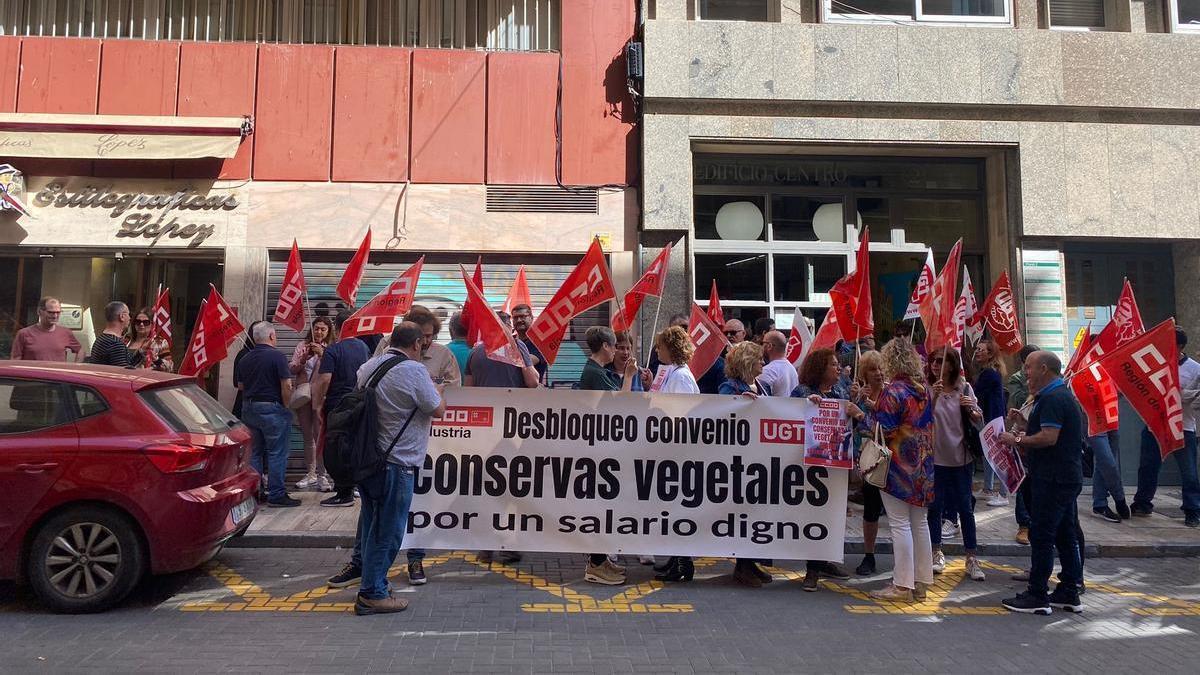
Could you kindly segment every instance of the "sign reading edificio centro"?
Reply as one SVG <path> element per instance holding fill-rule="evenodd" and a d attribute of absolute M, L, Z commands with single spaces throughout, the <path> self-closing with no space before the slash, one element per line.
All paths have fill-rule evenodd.
<path fill-rule="evenodd" d="M 418 476 L 404 546 L 429 548 L 751 557 L 842 561 L 846 515 L 847 470 L 828 465 L 829 450 L 813 452 L 814 443 L 838 445 L 837 439 L 816 439 L 810 431 L 820 407 L 803 399 L 587 392 L 583 391 L 447 388 L 448 412 L 432 427 L 429 454 Z M 806 443 L 817 463 L 804 464 Z M 827 409 L 820 427 L 829 427 Z"/>

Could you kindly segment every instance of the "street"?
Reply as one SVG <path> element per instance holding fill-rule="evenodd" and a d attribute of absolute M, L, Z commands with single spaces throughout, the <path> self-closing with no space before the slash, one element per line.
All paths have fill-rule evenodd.
<path fill-rule="evenodd" d="M 820 593 L 802 593 L 795 560 L 771 568 L 777 581 L 755 591 L 731 582 L 732 561 L 698 558 L 694 583 L 666 586 L 652 581 L 651 568 L 629 563 L 629 586 L 605 587 L 582 583 L 583 555 L 530 554 L 517 566 L 484 565 L 470 553 L 431 553 L 426 562 L 429 585 L 411 588 L 397 566 L 392 581 L 412 604 L 406 613 L 358 618 L 350 611 L 355 589 L 328 590 L 323 582 L 348 556 L 344 549 L 228 549 L 203 570 L 147 580 L 122 608 L 97 616 L 54 616 L 37 607 L 25 592 L 9 584 L 0 586 L 0 630 L 6 638 L 0 670 L 11 672 L 247 671 L 266 672 L 696 672 L 1120 672 L 1194 672 L 1200 653 L 1200 566 L 1195 558 L 1108 558 L 1088 560 L 1084 614 L 1043 617 L 1007 614 L 997 603 L 1024 585 L 1009 578 L 1027 558 L 986 558 L 987 582 L 965 580 L 961 558 L 953 558 L 925 603 L 909 606 L 879 604 L 864 594 L 887 578 L 891 560 L 880 556 L 881 574 L 866 580 L 824 581 Z"/>

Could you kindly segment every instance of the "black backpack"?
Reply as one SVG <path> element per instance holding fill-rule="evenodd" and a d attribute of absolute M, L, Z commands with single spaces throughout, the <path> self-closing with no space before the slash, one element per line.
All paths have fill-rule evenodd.
<path fill-rule="evenodd" d="M 385 374 L 394 367 L 407 359 L 404 355 L 398 354 L 377 367 L 364 386 L 345 395 L 327 415 L 324 450 L 324 460 L 329 474 L 337 484 L 359 483 L 385 469 L 389 452 L 381 452 L 378 447 L 378 409 L 376 387 Z M 411 415 L 391 444 L 394 445 L 411 420 Z"/>

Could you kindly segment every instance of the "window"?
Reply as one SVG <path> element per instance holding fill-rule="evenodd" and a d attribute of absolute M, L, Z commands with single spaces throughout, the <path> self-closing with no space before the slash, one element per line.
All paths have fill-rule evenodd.
<path fill-rule="evenodd" d="M 1182 32 L 1200 32 L 1200 0 L 1169 0 L 1172 27 L 1173 31 Z"/>
<path fill-rule="evenodd" d="M 1108 0 L 1048 0 L 1048 13 L 1050 26 L 1054 28 L 1096 28 L 1101 29 L 1106 27 L 1106 17 L 1105 6 Z"/>
<path fill-rule="evenodd" d="M 699 0 L 699 18 L 707 20 L 733 20 L 756 21 L 772 21 L 772 0 Z"/>
<path fill-rule="evenodd" d="M 1011 23 L 1011 0 L 823 0 L 824 19 L 841 20 L 900 22 L 906 21 L 958 23 Z"/>
<path fill-rule="evenodd" d="M 106 411 L 108 407 L 105 401 L 98 393 L 91 389 L 84 387 L 72 386 L 72 393 L 76 402 L 79 417 L 83 418 Z"/>
<path fill-rule="evenodd" d="M 558 50 L 561 0 L 261 0 L 253 3 L 247 0 L 31 0 L 0 3 L 0 35 L 58 36 L 176 40 L 369 45 L 506 50 Z"/>
<path fill-rule="evenodd" d="M 64 396 L 64 388 L 56 383 L 37 381 L 11 380 L 0 380 L 0 433 L 24 433 L 53 427 L 70 421 L 69 408 Z"/>
<path fill-rule="evenodd" d="M 195 384 L 189 383 L 183 385 L 157 389 L 152 389 L 141 394 L 153 410 L 165 419 L 172 428 L 179 432 L 212 434 L 225 431 L 241 423 L 235 417 Z"/>

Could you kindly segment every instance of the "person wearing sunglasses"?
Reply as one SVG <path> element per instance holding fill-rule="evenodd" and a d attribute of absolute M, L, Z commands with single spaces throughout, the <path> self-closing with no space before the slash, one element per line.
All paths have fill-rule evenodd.
<path fill-rule="evenodd" d="M 71 330 L 58 325 L 61 314 L 61 306 L 58 299 L 47 296 L 40 300 L 38 306 L 38 322 L 19 330 L 14 337 L 11 349 L 11 359 L 16 360 L 38 360 L 64 362 L 68 360 L 68 352 L 74 355 L 74 360 L 78 360 L 82 347 Z"/>
<path fill-rule="evenodd" d="M 170 351 L 170 345 L 164 337 L 154 335 L 152 318 L 153 314 L 151 308 L 143 308 L 136 313 L 125 338 L 125 344 L 130 351 L 138 353 L 141 357 L 134 365 L 164 372 L 173 372 L 173 362 Z"/>

